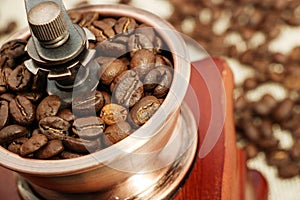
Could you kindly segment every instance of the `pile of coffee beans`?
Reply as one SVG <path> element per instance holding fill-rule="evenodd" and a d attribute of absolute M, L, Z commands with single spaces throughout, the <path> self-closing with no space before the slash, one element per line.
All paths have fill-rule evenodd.
<path fill-rule="evenodd" d="M 0 145 L 21 156 L 40 159 L 61 159 L 74 158 L 100 150 L 118 142 L 131 134 L 141 126 L 146 123 L 159 108 L 167 94 L 171 85 L 173 77 L 173 62 L 171 53 L 167 51 L 164 43 L 154 29 L 145 24 L 138 22 L 134 19 L 126 17 L 102 17 L 98 13 L 92 12 L 83 14 L 75 11 L 70 11 L 69 14 L 74 23 L 89 29 L 96 37 L 96 41 L 89 43 L 91 48 L 96 47 L 102 54 L 95 60 L 99 64 L 98 75 L 99 81 L 96 91 L 81 93 L 74 97 L 71 105 L 64 103 L 60 97 L 55 95 L 48 95 L 46 91 L 47 75 L 41 72 L 35 75 L 28 71 L 24 64 L 25 60 L 29 59 L 25 47 L 28 41 L 22 40 L 9 41 L 1 47 L 0 56 Z"/>
<path fill-rule="evenodd" d="M 242 140 L 245 144 L 245 148 L 249 159 L 253 158 L 260 152 L 264 152 L 268 164 L 278 168 L 278 175 L 283 178 L 287 178 L 298 176 L 300 172 L 300 110 L 300 46 L 296 46 L 288 53 L 283 53 L 279 51 L 270 51 L 270 44 L 277 39 L 284 27 L 298 27 L 300 24 L 300 0 L 294 0 L 287 1 L 279 0 L 238 0 L 203 0 L 199 1 L 195 0 L 170 0 L 174 7 L 174 11 L 169 20 L 178 30 L 187 34 L 197 41 L 213 56 L 226 56 L 236 60 L 254 70 L 254 76 L 248 78 L 241 84 L 236 86 L 236 90 L 240 95 L 237 96 L 235 104 L 235 119 L 238 141 Z M 280 85 L 287 91 L 286 97 L 282 100 L 278 100 L 268 92 L 257 101 L 252 101 L 248 98 L 248 94 L 265 83 Z M 283 147 L 279 139 L 274 133 L 277 128 L 285 131 L 289 131 L 293 139 L 293 143 L 291 147 Z M 240 38 L 235 42 L 229 42 L 232 36 Z M 193 26 L 186 28 L 185 23 L 187 22 Z M 224 24 L 220 27 L 220 21 Z M 256 44 L 258 37 L 260 42 Z"/>

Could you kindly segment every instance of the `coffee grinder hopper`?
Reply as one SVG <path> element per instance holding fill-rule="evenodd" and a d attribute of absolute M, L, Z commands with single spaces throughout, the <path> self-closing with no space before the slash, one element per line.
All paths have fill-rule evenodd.
<path fill-rule="evenodd" d="M 25 0 L 28 23 L 31 31 L 31 37 L 28 42 L 27 51 L 31 59 L 25 62 L 25 65 L 29 71 L 36 75 L 38 73 L 46 73 L 48 78 L 47 91 L 49 95 L 57 95 L 68 104 L 72 102 L 72 93 L 76 88 L 76 92 L 92 91 L 96 88 L 98 81 L 95 73 L 98 68 L 98 64 L 93 60 L 96 50 L 88 48 L 90 40 L 95 40 L 95 36 L 87 29 L 72 23 L 61 0 L 41 0 Z"/>

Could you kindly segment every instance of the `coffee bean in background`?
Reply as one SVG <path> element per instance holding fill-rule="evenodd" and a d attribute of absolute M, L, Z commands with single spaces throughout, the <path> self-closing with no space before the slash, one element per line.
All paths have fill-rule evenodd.
<path fill-rule="evenodd" d="M 12 152 L 24 157 L 40 159 L 70 159 L 86 155 L 106 148 L 124 139 L 149 120 L 159 108 L 167 94 L 171 85 L 173 77 L 173 62 L 171 54 L 167 52 L 167 48 L 154 29 L 131 18 L 125 17 L 103 17 L 98 13 L 92 12 L 81 14 L 71 10 L 69 14 L 73 22 L 89 29 L 96 35 L 96 41 L 90 43 L 90 47 L 95 47 L 97 51 L 96 61 L 99 65 L 98 74 L 99 83 L 95 91 L 76 94 L 71 105 L 65 105 L 60 97 L 53 95 L 48 95 L 46 91 L 47 86 L 46 74 L 40 73 L 34 75 L 28 71 L 23 62 L 28 58 L 25 48 L 27 41 L 21 40 L 15 40 L 5 43 L 0 50 L 0 145 Z"/>
<path fill-rule="evenodd" d="M 278 39 L 284 28 L 298 28 L 300 24 L 300 1 L 296 0 L 286 1 L 279 0 L 271 1 L 266 0 L 256 1 L 245 1 L 223 0 L 219 1 L 209 0 L 198 1 L 190 0 L 169 0 L 175 9 L 168 20 L 180 31 L 192 37 L 213 56 L 221 56 L 236 60 L 237 62 L 246 66 L 254 72 L 252 76 L 245 79 L 240 83 L 236 85 L 235 112 L 235 121 L 237 133 L 238 143 L 243 144 L 249 159 L 255 158 L 260 151 L 265 154 L 269 164 L 274 163 L 269 160 L 287 159 L 287 161 L 275 166 L 278 170 L 278 175 L 283 178 L 288 178 L 298 176 L 300 167 L 299 163 L 300 159 L 296 149 L 300 134 L 300 100 L 300 46 L 296 46 L 286 53 L 271 48 L 271 44 Z M 278 85 L 286 90 L 286 97 L 278 99 L 275 94 L 265 90 L 266 94 L 257 100 L 252 100 L 249 95 L 265 84 L 271 84 Z M 290 132 L 290 136 L 293 140 L 291 145 L 282 150 L 282 141 L 280 141 L 280 134 L 274 134 L 277 129 Z M 224 23 L 220 27 L 220 22 Z"/>

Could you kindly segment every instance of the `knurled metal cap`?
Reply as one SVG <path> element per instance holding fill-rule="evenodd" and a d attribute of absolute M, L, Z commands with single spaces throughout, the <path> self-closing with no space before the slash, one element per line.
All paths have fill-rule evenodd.
<path fill-rule="evenodd" d="M 39 41 L 43 46 L 51 48 L 52 47 L 56 47 L 61 45 L 68 39 L 69 35 L 67 28 L 66 22 L 63 15 L 62 11 L 59 5 L 54 2 L 49 1 L 43 2 L 38 4 L 31 9 L 28 14 L 28 21 L 33 34 Z"/>

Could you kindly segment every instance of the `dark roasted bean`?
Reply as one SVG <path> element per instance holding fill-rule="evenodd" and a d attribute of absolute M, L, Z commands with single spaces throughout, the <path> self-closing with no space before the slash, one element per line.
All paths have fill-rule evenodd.
<path fill-rule="evenodd" d="M 284 166 L 290 162 L 290 160 L 289 153 L 287 151 L 283 150 L 278 150 L 271 152 L 267 157 L 268 164 L 278 166 Z"/>
<path fill-rule="evenodd" d="M 73 133 L 81 138 L 86 139 L 92 139 L 97 138 L 102 134 L 103 134 L 105 128 L 105 124 L 103 120 L 101 118 L 92 116 L 93 117 L 89 117 L 79 118 L 75 120 L 72 126 L 72 129 Z"/>
<path fill-rule="evenodd" d="M 106 138 L 113 144 L 114 144 L 120 141 L 129 135 L 131 130 L 131 126 L 126 122 L 124 121 L 120 121 L 122 122 L 117 123 L 106 128 L 105 132 L 104 133 Z"/>
<path fill-rule="evenodd" d="M 18 125 L 10 125 L 5 127 L 0 130 L 0 144 L 4 144 L 4 143 L 13 141 L 14 139 L 22 137 L 28 134 L 29 134 L 29 132 L 25 127 Z"/>
<path fill-rule="evenodd" d="M 96 149 L 100 147 L 100 143 L 99 140 L 86 140 L 78 138 L 68 137 L 63 140 L 63 142 L 64 146 L 70 150 L 79 153 L 87 153 L 95 151 Z"/>
<path fill-rule="evenodd" d="M 61 118 L 54 116 L 50 116 L 48 117 L 42 118 L 39 122 L 39 127 L 43 134 L 45 134 L 48 138 L 50 140 L 54 139 L 58 139 L 62 140 L 63 139 L 67 136 L 70 125 L 69 123 Z"/>
<path fill-rule="evenodd" d="M 126 34 L 131 33 L 136 27 L 136 22 L 133 18 L 121 17 L 121 18 L 117 20 L 116 25 L 115 23 L 114 27 L 116 34 L 123 34 L 121 33 Z"/>
<path fill-rule="evenodd" d="M 9 106 L 10 113 L 12 117 L 18 124 L 23 125 L 28 125 L 32 123 L 34 121 L 35 117 L 35 108 L 31 101 L 26 98 L 26 97 L 19 95 L 15 97 L 17 98 L 10 101 Z"/>
<path fill-rule="evenodd" d="M 284 178 L 291 178 L 295 176 L 299 175 L 299 166 L 295 163 L 289 163 L 283 166 L 280 166 L 278 169 L 278 173 L 279 177 Z"/>
<path fill-rule="evenodd" d="M 61 153 L 64 149 L 64 147 L 61 140 L 51 140 L 44 146 L 38 150 L 35 154 L 36 157 L 42 159 L 47 159 L 55 156 Z"/>
<path fill-rule="evenodd" d="M 274 112 L 274 117 L 277 121 L 281 121 L 281 120 L 289 118 L 291 115 L 294 104 L 294 101 L 288 98 L 286 99 L 284 99 L 277 107 Z"/>
<path fill-rule="evenodd" d="M 162 65 L 153 69 L 145 76 L 144 81 L 144 85 L 145 89 L 150 90 L 154 89 L 152 94 L 158 98 L 160 98 L 166 95 L 168 92 L 172 82 L 173 76 L 172 70 L 170 67 L 162 66 Z"/>
<path fill-rule="evenodd" d="M 135 125 L 140 126 L 147 122 L 158 109 L 160 107 L 160 103 L 158 99 L 156 97 L 152 96 L 147 96 L 143 98 L 131 109 L 130 114 L 131 118 Z"/>
<path fill-rule="evenodd" d="M 63 151 L 60 155 L 60 157 L 64 159 L 68 159 L 77 158 L 83 156 L 83 154 L 80 154 L 72 152 L 67 151 Z"/>
<path fill-rule="evenodd" d="M 57 113 L 61 105 L 61 100 L 58 96 L 54 95 L 50 95 L 43 99 L 38 106 L 36 112 L 36 117 L 38 121 L 39 121 L 44 118 L 50 116 L 55 116 Z"/>
<path fill-rule="evenodd" d="M 112 59 L 107 62 L 103 64 L 98 72 L 98 76 L 100 80 L 103 84 L 109 85 L 114 79 L 116 77 L 126 70 L 127 70 L 127 65 L 125 65 L 125 63 L 118 59 Z"/>
<path fill-rule="evenodd" d="M 12 70 L 13 69 L 9 68 L 5 67 L 7 68 L 0 69 L 0 94 L 3 93 L 5 93 L 7 90 L 8 84 L 7 86 L 8 82 L 8 79 L 12 71 Z"/>
<path fill-rule="evenodd" d="M 146 49 L 141 49 L 136 52 L 132 58 L 130 65 L 130 68 L 133 69 L 137 73 L 140 78 L 143 78 L 149 71 L 155 67 L 155 64 L 156 58 L 153 52 Z"/>
<path fill-rule="evenodd" d="M 18 66 L 10 73 L 10 74 L 7 79 L 7 84 L 11 90 L 16 91 L 24 91 L 24 90 L 29 88 L 32 75 L 23 64 Z"/>
<path fill-rule="evenodd" d="M 24 156 L 32 153 L 36 151 L 42 147 L 43 146 L 47 144 L 48 140 L 46 136 L 42 134 L 35 134 L 27 141 L 22 144 L 20 150 L 20 155 Z"/>
<path fill-rule="evenodd" d="M 128 44 L 128 49 L 131 53 L 131 56 L 133 56 L 135 52 L 141 49 L 146 49 L 151 50 L 155 47 L 153 47 L 153 43 L 151 41 L 146 35 L 139 33 L 135 34 L 133 34 L 129 37 Z"/>
<path fill-rule="evenodd" d="M 71 110 L 66 108 L 67 109 L 60 110 L 57 115 L 59 117 L 65 120 L 65 121 L 72 122 L 75 120 L 75 117 Z"/>
<path fill-rule="evenodd" d="M 7 102 L 3 100 L 1 100 L 0 103 L 0 130 L 8 123 L 9 119 L 9 106 L 8 102 Z"/>
<path fill-rule="evenodd" d="M 115 101 L 119 104 L 123 105 L 127 107 L 131 107 L 137 103 L 143 95 L 144 90 L 143 88 L 143 84 L 140 80 L 138 76 L 135 72 L 131 70 L 127 70 L 116 78 L 114 82 L 114 86 L 113 90 L 111 87 L 113 97 L 113 101 Z"/>
<path fill-rule="evenodd" d="M 96 112 L 100 111 L 101 109 L 104 105 L 105 101 L 103 96 L 101 92 L 100 91 L 96 91 L 94 92 L 87 92 L 75 97 L 72 103 L 72 110 L 75 116 L 81 116 L 92 115 L 96 115 Z"/>

